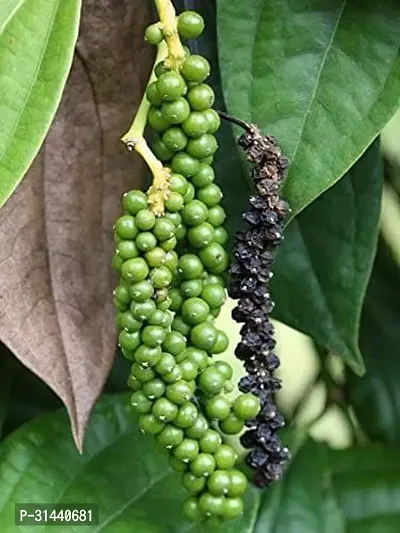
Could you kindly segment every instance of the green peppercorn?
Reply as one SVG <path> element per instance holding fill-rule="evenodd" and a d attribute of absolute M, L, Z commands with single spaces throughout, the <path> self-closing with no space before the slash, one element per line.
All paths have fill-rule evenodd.
<path fill-rule="evenodd" d="M 155 366 L 160 361 L 161 355 L 161 349 L 159 346 L 151 347 L 145 344 L 140 345 L 140 347 L 138 343 L 138 346 L 135 352 L 135 361 L 143 366 Z"/>
<path fill-rule="evenodd" d="M 171 448 L 176 446 L 180 444 L 184 437 L 184 433 L 182 429 L 178 428 L 172 424 L 167 424 L 161 432 L 157 435 L 157 439 L 160 444 L 167 448 Z"/>
<path fill-rule="evenodd" d="M 141 232 L 136 238 L 136 245 L 139 250 L 145 252 L 149 251 L 155 248 L 157 244 L 157 240 L 153 233 L 149 232 Z"/>
<path fill-rule="evenodd" d="M 166 253 L 162 248 L 158 247 L 155 248 L 145 253 L 145 259 L 149 266 L 153 268 L 158 267 L 165 263 L 166 257 Z"/>
<path fill-rule="evenodd" d="M 139 256 L 139 251 L 137 247 L 135 242 L 130 240 L 122 240 L 117 244 L 116 248 L 116 252 L 119 257 L 123 260 L 125 261 L 126 260 L 135 258 Z"/>
<path fill-rule="evenodd" d="M 170 384 L 176 383 L 177 382 L 182 379 L 181 371 L 180 370 L 178 366 L 176 365 L 171 371 L 163 375 L 163 379 L 165 383 Z"/>
<path fill-rule="evenodd" d="M 204 322 L 193 327 L 190 334 L 190 339 L 193 345 L 198 348 L 203 349 L 207 351 L 211 350 L 217 339 L 217 331 L 214 325 L 208 322 Z"/>
<path fill-rule="evenodd" d="M 206 405 L 206 412 L 210 419 L 219 420 L 223 420 L 227 418 L 230 414 L 231 404 L 225 396 L 221 394 L 218 394 L 207 400 Z"/>
<path fill-rule="evenodd" d="M 239 498 L 225 498 L 223 502 L 222 509 L 222 516 L 226 519 L 234 519 L 238 517 L 243 514 L 243 501 Z"/>
<path fill-rule="evenodd" d="M 231 412 L 225 419 L 220 422 L 219 426 L 222 432 L 228 435 L 232 435 L 240 433 L 244 427 L 244 423 L 243 419 L 238 418 L 235 413 Z"/>
<path fill-rule="evenodd" d="M 192 109 L 196 111 L 204 111 L 212 107 L 214 103 L 215 99 L 214 92 L 211 87 L 205 84 L 199 84 L 189 89 L 187 96 L 187 99 Z"/>
<path fill-rule="evenodd" d="M 192 461 L 190 465 L 190 469 L 193 474 L 198 477 L 203 477 L 201 476 L 207 477 L 212 474 L 215 469 L 216 465 L 214 457 L 208 453 L 199 453 Z"/>
<path fill-rule="evenodd" d="M 194 460 L 199 452 L 199 447 L 197 441 L 192 439 L 184 438 L 180 444 L 174 448 L 173 455 L 178 459 L 186 463 Z"/>
<path fill-rule="evenodd" d="M 201 159 L 205 158 L 214 154 L 218 150 L 218 145 L 215 136 L 206 133 L 201 136 L 194 139 L 190 139 L 187 143 L 187 147 L 186 149 L 188 154 L 196 158 Z M 212 205 L 216 205 L 215 203 Z"/>
<path fill-rule="evenodd" d="M 145 394 L 141 391 L 136 391 L 131 397 L 131 398 L 130 402 L 132 406 L 137 414 L 145 414 L 150 412 L 153 404 L 152 403 Z"/>
<path fill-rule="evenodd" d="M 175 246 L 176 248 L 177 240 L 175 236 L 174 236 L 169 239 L 164 241 L 161 243 L 161 247 L 164 251 L 168 252 L 174 250 Z"/>
<path fill-rule="evenodd" d="M 194 138 L 199 137 L 208 132 L 209 126 L 207 118 L 203 112 L 192 111 L 185 120 L 182 124 L 183 131 L 185 132 L 187 136 Z"/>
<path fill-rule="evenodd" d="M 173 71 L 161 74 L 157 81 L 157 91 L 162 101 L 172 101 L 176 100 L 185 94 L 186 90 L 186 85 L 183 79 L 180 75 Z"/>
<path fill-rule="evenodd" d="M 171 212 L 175 213 L 179 211 L 183 208 L 184 204 L 184 199 L 182 195 L 178 193 L 174 192 L 170 192 L 169 196 L 166 202 L 165 203 L 166 208 Z"/>
<path fill-rule="evenodd" d="M 190 226 L 197 226 L 204 223 L 207 218 L 208 214 L 208 210 L 206 205 L 202 202 L 198 200 L 193 200 L 186 204 L 182 211 L 182 219 L 184 223 Z"/>
<path fill-rule="evenodd" d="M 196 407 L 192 402 L 189 401 L 180 406 L 177 416 L 174 420 L 174 424 L 178 427 L 183 428 L 189 428 L 193 426 L 198 416 L 198 411 Z"/>
<path fill-rule="evenodd" d="M 152 300 L 148 300 L 142 303 L 138 302 L 132 302 L 130 308 L 130 309 L 135 320 L 142 321 L 149 320 L 152 315 L 156 309 L 156 303 Z"/>
<path fill-rule="evenodd" d="M 178 265 L 179 270 L 184 280 L 190 280 L 200 278 L 203 272 L 203 266 L 200 260 L 197 255 L 191 254 L 185 254 L 180 257 Z"/>
<path fill-rule="evenodd" d="M 208 215 L 207 220 L 212 226 L 216 227 L 220 226 L 225 221 L 226 217 L 226 215 L 224 209 L 220 206 L 218 205 L 213 207 L 208 210 Z"/>
<path fill-rule="evenodd" d="M 225 332 L 221 330 L 217 330 L 217 339 L 211 350 L 212 354 L 220 354 L 226 351 L 229 345 L 229 339 Z"/>
<path fill-rule="evenodd" d="M 203 112 L 206 119 L 207 120 L 208 128 L 207 132 L 211 134 L 213 134 L 217 132 L 221 124 L 221 121 L 219 116 L 217 112 L 213 109 L 209 109 Z"/>
<path fill-rule="evenodd" d="M 164 382 L 160 379 L 156 378 L 144 384 L 143 385 L 143 392 L 148 398 L 152 400 L 160 398 L 164 395 L 165 391 L 165 386 Z"/>
<path fill-rule="evenodd" d="M 172 174 L 169 180 L 170 191 L 178 193 L 184 195 L 186 192 L 188 187 L 188 183 L 186 179 L 182 175 L 178 174 Z"/>
<path fill-rule="evenodd" d="M 254 395 L 250 393 L 238 395 L 233 404 L 233 410 L 235 414 L 239 419 L 244 420 L 251 419 L 256 417 L 260 409 L 260 400 Z"/>
<path fill-rule="evenodd" d="M 143 328 L 141 336 L 143 343 L 147 346 L 154 348 L 161 345 L 165 338 L 167 333 L 167 331 L 161 326 L 150 325 Z"/>
<path fill-rule="evenodd" d="M 139 330 L 142 326 L 142 322 L 138 321 L 135 319 L 130 311 L 127 311 L 123 313 L 120 319 L 120 325 L 121 329 L 124 329 L 130 332 L 135 332 Z"/>
<path fill-rule="evenodd" d="M 176 416 L 178 412 L 178 407 L 172 402 L 166 398 L 158 398 L 155 402 L 152 408 L 152 413 L 160 420 L 164 422 L 167 421 L 173 421 Z"/>
<path fill-rule="evenodd" d="M 119 337 L 119 343 L 121 347 L 125 350 L 130 351 L 134 351 L 140 344 L 140 334 L 138 331 L 134 332 L 131 332 L 124 330 L 120 332 Z"/>
<path fill-rule="evenodd" d="M 191 246 L 195 248 L 203 248 L 211 244 L 214 238 L 215 231 L 212 225 L 207 222 L 203 222 L 195 227 L 190 228 L 188 232 L 188 240 Z"/>
<path fill-rule="evenodd" d="M 181 37 L 185 39 L 193 39 L 199 37 L 202 33 L 205 26 L 203 17 L 197 13 L 193 11 L 185 11 L 179 15 L 178 20 L 178 31 Z"/>
<path fill-rule="evenodd" d="M 201 510 L 198 501 L 196 497 L 191 497 L 184 502 L 183 507 L 183 511 L 184 515 L 188 520 L 193 521 L 202 521 L 205 515 Z"/>
<path fill-rule="evenodd" d="M 238 470 L 229 470 L 229 476 L 230 480 L 228 489 L 227 494 L 230 497 L 238 497 L 242 496 L 245 492 L 248 484 L 246 476 L 242 472 Z"/>
<path fill-rule="evenodd" d="M 190 183 L 188 183 L 188 187 L 187 191 L 184 196 L 184 203 L 186 204 L 193 200 L 195 195 L 195 191 L 194 186 Z"/>
<path fill-rule="evenodd" d="M 172 102 L 166 102 L 162 104 L 161 111 L 163 118 L 168 124 L 175 125 L 183 123 L 189 116 L 190 112 L 190 108 L 189 104 L 185 98 L 181 97 Z"/>
<path fill-rule="evenodd" d="M 206 433 L 208 429 L 208 422 L 204 416 L 200 413 L 199 413 L 193 425 L 185 430 L 185 433 L 187 437 L 198 440 L 202 438 Z"/>
<path fill-rule="evenodd" d="M 146 414 L 139 417 L 139 425 L 141 429 L 144 433 L 155 435 L 160 432 L 161 432 L 164 427 L 164 423 L 158 419 L 152 414 Z"/>
<path fill-rule="evenodd" d="M 151 44 L 156 45 L 160 44 L 164 37 L 162 30 L 158 24 L 153 24 L 149 26 L 148 26 L 145 31 L 145 40 Z"/>
<path fill-rule="evenodd" d="M 233 372 L 231 365 L 224 361 L 215 361 L 214 365 L 215 367 L 224 378 L 225 380 L 229 380 L 232 378 Z"/>
<path fill-rule="evenodd" d="M 209 357 L 206 351 L 193 347 L 188 347 L 186 351 L 188 361 L 189 360 L 190 360 L 196 364 L 200 371 L 207 367 L 209 361 Z"/>
<path fill-rule="evenodd" d="M 141 364 L 135 363 L 132 366 L 131 371 L 131 375 L 135 378 L 142 384 L 147 383 L 155 379 L 156 375 L 152 368 L 145 368 L 140 365 Z"/>
<path fill-rule="evenodd" d="M 197 377 L 198 373 L 198 369 L 197 365 L 193 362 L 185 359 L 185 360 L 180 363 L 179 367 L 181 371 L 182 377 L 185 381 L 191 381 L 195 379 Z"/>
<path fill-rule="evenodd" d="M 115 224 L 115 232 L 120 239 L 134 239 L 138 233 L 138 229 L 135 223 L 135 218 L 129 215 L 124 215 L 117 220 Z"/>
<path fill-rule="evenodd" d="M 192 393 L 186 381 L 180 380 L 171 384 L 166 387 L 166 396 L 168 399 L 176 404 L 180 405 L 184 404 L 189 401 L 192 396 Z"/>
<path fill-rule="evenodd" d="M 178 317 L 175 317 L 172 323 L 171 329 L 180 333 L 186 337 L 190 334 L 191 326 L 184 321 L 180 316 L 176 316 Z"/>
<path fill-rule="evenodd" d="M 167 218 L 161 218 L 156 221 L 153 230 L 154 236 L 160 241 L 164 241 L 169 239 L 174 236 L 175 226 L 173 222 Z"/>
<path fill-rule="evenodd" d="M 171 455 L 169 459 L 170 466 L 176 471 L 179 472 L 184 472 L 186 469 L 187 471 L 187 464 L 176 457 L 172 455 Z"/>
<path fill-rule="evenodd" d="M 221 435 L 216 431 L 209 428 L 199 441 L 200 450 L 205 453 L 212 454 L 216 453 L 222 445 L 222 440 Z"/>
<path fill-rule="evenodd" d="M 178 332 L 171 331 L 167 335 L 164 341 L 163 346 L 164 350 L 169 353 L 176 356 L 180 354 L 186 347 L 186 340 L 184 336 Z"/>
<path fill-rule="evenodd" d="M 172 274 L 170 270 L 165 266 L 160 266 L 160 267 L 152 269 L 150 273 L 150 278 L 151 282 L 156 289 L 161 289 L 170 285 L 172 280 Z"/>
<path fill-rule="evenodd" d="M 162 104 L 162 100 L 161 96 L 158 91 L 157 82 L 154 82 L 150 83 L 146 90 L 146 96 L 148 101 L 155 106 L 159 106 Z"/>
<path fill-rule="evenodd" d="M 217 468 L 224 470 L 228 470 L 234 467 L 237 457 L 232 447 L 223 443 L 214 453 L 214 457 L 216 464 Z"/>
<path fill-rule="evenodd" d="M 202 201 L 206 206 L 211 207 L 217 206 L 223 197 L 221 189 L 214 183 L 211 184 L 204 187 L 199 190 L 197 194 L 198 199 Z"/>
<path fill-rule="evenodd" d="M 150 210 L 149 209 L 145 209 L 138 212 L 135 218 L 135 223 L 138 229 L 144 231 L 148 231 L 152 229 L 154 227 L 156 220 L 155 214 Z"/>
<path fill-rule="evenodd" d="M 132 215 L 136 215 L 141 210 L 147 209 L 147 196 L 141 191 L 133 190 L 128 192 L 123 195 L 123 207 L 125 211 Z"/>
<path fill-rule="evenodd" d="M 174 152 L 177 152 L 185 149 L 188 141 L 187 137 L 181 128 L 176 126 L 173 126 L 166 130 L 162 137 L 163 142 L 168 148 Z"/>
<path fill-rule="evenodd" d="M 182 477 L 182 484 L 185 489 L 191 494 L 196 494 L 200 492 L 204 489 L 206 481 L 204 477 L 198 477 L 194 476 L 191 472 L 185 472 Z"/>
<path fill-rule="evenodd" d="M 193 54 L 185 59 L 182 67 L 181 72 L 183 76 L 187 82 L 191 82 L 200 83 L 206 80 L 206 79 L 210 74 L 210 66 L 208 62 L 204 57 L 197 55 Z"/>
<path fill-rule="evenodd" d="M 220 243 L 218 244 L 225 245 L 228 241 L 229 237 L 227 232 L 226 229 L 221 226 L 214 229 L 214 238 L 215 242 Z"/>
<path fill-rule="evenodd" d="M 161 138 L 156 138 L 152 143 L 151 147 L 155 155 L 160 161 L 164 163 L 168 162 L 173 158 L 174 154 L 173 150 L 170 149 L 164 142 Z"/>
<path fill-rule="evenodd" d="M 156 107 L 152 107 L 149 112 L 147 120 L 149 125 L 151 129 L 158 133 L 162 133 L 169 128 L 170 124 L 165 118 L 162 112 L 162 110 Z"/>
<path fill-rule="evenodd" d="M 190 298 L 184 302 L 182 306 L 182 318 L 189 324 L 193 325 L 200 324 L 206 320 L 209 313 L 209 307 L 207 303 L 203 300 L 199 298 Z"/>
<path fill-rule="evenodd" d="M 222 496 L 228 493 L 230 486 L 231 482 L 231 478 L 230 473 L 224 470 L 215 470 L 210 476 L 207 481 L 207 487 L 211 494 L 215 496 Z"/>

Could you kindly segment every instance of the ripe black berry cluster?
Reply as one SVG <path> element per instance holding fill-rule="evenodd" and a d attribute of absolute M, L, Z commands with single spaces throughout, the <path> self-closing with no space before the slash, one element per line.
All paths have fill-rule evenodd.
<path fill-rule="evenodd" d="M 249 391 L 232 400 L 229 393 L 233 390 L 231 365 L 221 360 L 215 361 L 211 356 L 224 353 L 228 346 L 228 337 L 213 324 L 226 298 L 223 275 L 228 271 L 227 233 L 223 226 L 226 216 L 220 204 L 222 193 L 215 180 L 212 164 L 218 145 L 215 135 L 220 125 L 219 115 L 213 110 L 214 92 L 205 81 L 211 71 L 207 60 L 186 50 L 186 56 L 180 68 L 172 71 L 164 61 L 155 66 L 156 80 L 147 87 L 146 96 L 151 105 L 148 115 L 148 126 L 156 135 L 152 145 L 154 153 L 169 172 L 164 215 L 155 216 L 148 194 L 134 189 L 123 196 L 124 215 L 115 222 L 116 252 L 112 264 L 122 277 L 114 292 L 120 345 L 123 355 L 133 363 L 129 383 L 134 392 L 130 401 L 139 416 L 139 424 L 143 432 L 154 435 L 160 447 L 168 453 L 171 467 L 182 473 L 182 484 L 191 495 L 184 505 L 185 515 L 192 520 L 207 520 L 218 523 L 223 520 L 238 517 L 243 511 L 242 497 L 247 485 L 246 477 L 234 467 L 237 457 L 232 447 L 224 442 L 220 434 L 234 435 L 242 431 L 247 420 L 256 417 L 260 409 L 260 399 Z M 204 27 L 204 20 L 195 12 L 185 12 L 178 17 L 178 28 L 182 38 L 198 37 Z M 165 38 L 159 23 L 147 28 L 146 39 L 156 45 Z"/>
<path fill-rule="evenodd" d="M 279 365 L 279 360 L 275 352 L 274 328 L 270 320 L 270 315 L 274 306 L 268 287 L 268 283 L 272 276 L 272 268 L 274 261 L 274 252 L 282 241 L 284 220 L 289 210 L 288 204 L 278 196 L 288 162 L 283 156 L 273 137 L 262 136 L 256 126 L 248 126 L 246 132 L 239 139 L 238 143 L 244 150 L 249 161 L 254 164 L 251 174 L 257 193 L 250 198 L 250 205 L 243 218 L 247 225 L 246 229 L 236 233 L 233 252 L 235 261 L 230 268 L 232 279 L 229 289 L 230 296 L 240 301 L 232 313 L 234 320 L 243 324 L 241 331 L 241 340 L 235 350 L 236 356 L 243 361 L 247 374 L 239 381 L 239 389 L 245 393 L 252 393 L 260 399 L 261 410 L 255 418 L 246 422 L 248 429 L 241 437 L 241 443 L 246 448 L 251 449 L 246 460 L 248 465 L 255 470 L 254 483 L 260 487 L 266 487 L 273 481 L 280 479 L 289 454 L 288 449 L 284 447 L 276 433 L 284 424 L 284 419 L 278 411 L 274 402 L 274 393 L 281 388 L 280 381 L 272 375 Z"/>

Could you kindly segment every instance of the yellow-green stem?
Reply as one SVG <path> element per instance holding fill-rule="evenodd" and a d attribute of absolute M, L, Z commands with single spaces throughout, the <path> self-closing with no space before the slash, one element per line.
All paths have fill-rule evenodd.
<path fill-rule="evenodd" d="M 164 206 L 169 194 L 169 186 L 170 170 L 164 167 L 152 152 L 143 136 L 147 120 L 147 118 L 151 105 L 145 94 L 143 97 L 133 122 L 127 133 L 122 137 L 122 141 L 127 145 L 128 149 L 136 151 L 145 160 L 153 175 L 153 182 L 147 193 L 148 197 L 148 202 L 151 208 L 156 215 L 162 215 L 165 210 Z M 157 63 L 164 61 L 167 68 L 178 70 L 184 61 L 185 53 L 178 33 L 175 9 L 174 8 L 171 0 L 155 0 L 160 19 L 159 24 L 163 31 L 165 38 L 158 47 L 158 50 L 154 66 L 148 84 L 152 83 L 156 79 L 154 68 Z"/>
<path fill-rule="evenodd" d="M 148 191 L 148 204 L 156 215 L 162 215 L 164 212 L 164 204 L 168 197 L 169 189 L 168 183 L 170 175 L 170 171 L 159 161 L 151 150 L 143 136 L 147 120 L 148 113 L 150 109 L 151 105 L 145 94 L 143 97 L 133 122 L 127 133 L 122 137 L 122 141 L 127 145 L 128 149 L 136 151 L 144 160 L 153 174 L 153 181 L 151 186 Z M 154 81 L 156 77 L 154 72 L 154 68 L 157 63 L 164 60 L 167 57 L 168 51 L 166 43 L 163 41 L 159 46 L 154 66 L 149 80 L 148 85 Z"/>
<path fill-rule="evenodd" d="M 156 5 L 165 38 L 168 48 L 168 56 L 165 62 L 167 67 L 171 69 L 178 70 L 182 64 L 185 58 L 185 53 L 178 32 L 176 14 L 174 7 L 171 0 L 155 0 Z"/>

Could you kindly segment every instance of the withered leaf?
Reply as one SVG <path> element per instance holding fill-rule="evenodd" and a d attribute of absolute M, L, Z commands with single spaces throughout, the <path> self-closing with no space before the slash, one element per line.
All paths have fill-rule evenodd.
<path fill-rule="evenodd" d="M 141 184 L 143 167 L 138 157 L 126 152 L 118 140 L 128 127 L 142 95 L 150 68 L 153 51 L 143 43 L 143 32 L 150 19 L 151 3 L 138 0 L 87 0 L 83 5 L 82 22 L 76 56 L 59 111 L 44 146 L 24 181 L 0 212 L 0 338 L 24 364 L 41 378 L 58 394 L 68 409 L 77 446 L 82 449 L 85 426 L 93 405 L 100 393 L 114 357 L 116 340 L 113 314 L 112 291 L 115 281 L 110 268 L 112 249 L 112 225 L 120 210 L 120 199 L 123 191 Z"/>

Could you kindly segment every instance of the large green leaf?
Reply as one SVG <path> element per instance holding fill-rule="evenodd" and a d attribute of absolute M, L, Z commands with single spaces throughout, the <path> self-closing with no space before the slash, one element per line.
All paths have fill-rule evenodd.
<path fill-rule="evenodd" d="M 7 24 L 15 14 L 21 6 L 25 0 L 2 0 L 0 3 L 0 34 L 3 32 Z"/>
<path fill-rule="evenodd" d="M 56 111 L 71 64 L 78 31 L 81 0 L 26 0 L 17 12 L 10 18 L 0 38 L 0 111 L 1 117 L 0 140 L 0 206 L 8 199 L 31 164 L 42 143 Z"/>
<path fill-rule="evenodd" d="M 31 502 L 36 503 L 95 503 L 99 504 L 100 522 L 98 527 L 56 527 L 55 531 L 102 533 L 181 533 L 200 530 L 183 519 L 181 509 L 185 496 L 180 484 L 180 476 L 169 469 L 166 457 L 155 451 L 152 439 L 142 435 L 127 406 L 128 398 L 124 395 L 105 397 L 99 402 L 87 431 L 83 456 L 76 449 L 70 434 L 67 414 L 62 411 L 41 417 L 29 423 L 9 437 L 0 447 L 0 530 L 5 533 L 22 533 L 27 528 L 14 525 L 15 503 Z M 258 502 L 258 491 L 250 490 L 246 498 L 246 514 L 239 520 L 220 529 L 224 533 L 247 533 L 252 531 Z M 35 527 L 35 533 L 41 533 L 49 530 L 44 527 Z"/>
<path fill-rule="evenodd" d="M 262 501 L 254 533 L 398 533 L 400 520 L 400 461 L 397 450 L 377 447 L 357 448 L 336 452 L 332 452 L 319 444 L 309 441 L 296 456 L 284 480 L 265 495 Z"/>
<path fill-rule="evenodd" d="M 397 449 L 370 446 L 366 448 L 354 449 L 334 453 L 332 459 L 332 477 L 339 504 L 346 518 L 346 533 L 398 533 L 400 521 L 400 459 Z M 337 533 L 333 529 L 331 533 Z"/>
<path fill-rule="evenodd" d="M 228 109 L 237 116 L 260 125 L 263 131 L 275 135 L 291 161 L 285 192 L 295 215 L 343 176 L 376 136 L 400 104 L 400 64 L 398 50 L 400 43 L 400 3 L 396 0 L 276 0 L 254 0 L 246 2 L 218 0 L 219 49 L 222 78 Z"/>
<path fill-rule="evenodd" d="M 336 502 L 332 486 L 326 476 L 328 467 L 327 460 L 327 449 L 313 442 L 309 441 L 300 451 L 293 462 L 283 481 L 271 490 L 266 492 L 261 504 L 258 518 L 254 533 L 345 533 L 344 519 Z"/>
<path fill-rule="evenodd" d="M 208 533 L 208 528 L 189 523 L 182 518 L 181 507 L 185 495 L 180 485 L 180 476 L 169 469 L 166 457 L 155 451 L 153 440 L 142 435 L 127 407 L 127 396 L 103 397 L 94 412 L 87 432 L 83 456 L 77 452 L 69 432 L 67 415 L 62 411 L 36 419 L 11 435 L 0 447 L 0 528 L 3 533 L 22 533 L 24 526 L 14 526 L 15 503 L 95 503 L 99 504 L 100 524 L 94 527 L 77 526 L 57 527 L 54 531 L 73 533 L 122 533 L 134 531 L 138 533 Z M 399 515 L 400 461 L 397 454 L 383 449 L 361 450 L 333 453 L 319 444 L 308 441 L 295 456 L 283 482 L 263 493 L 251 488 L 246 495 L 245 512 L 242 518 L 218 528 L 221 533 L 345 533 L 358 533 L 363 525 L 375 524 L 376 529 L 366 529 L 366 533 L 393 533 L 395 529 L 379 529 L 387 526 Z M 48 528 L 36 526 L 35 533 L 44 533 Z"/>
<path fill-rule="evenodd" d="M 362 359 L 358 346 L 358 335 L 361 310 L 376 248 L 383 174 L 378 142 L 375 142 L 343 179 L 304 210 L 287 228 L 285 234 L 286 238 L 277 258 L 272 286 L 273 294 L 277 303 L 275 316 L 284 322 L 312 336 L 317 343 L 340 356 L 359 374 L 363 371 Z"/>
<path fill-rule="evenodd" d="M 393 259 L 389 250 L 382 241 L 379 247 L 363 310 L 360 334 L 360 345 L 366 365 L 367 372 L 363 380 L 349 374 L 348 379 L 348 394 L 360 422 L 364 430 L 372 439 L 392 443 L 400 443 L 400 341 L 400 301 L 398 295 L 400 284 L 400 269 Z"/>

